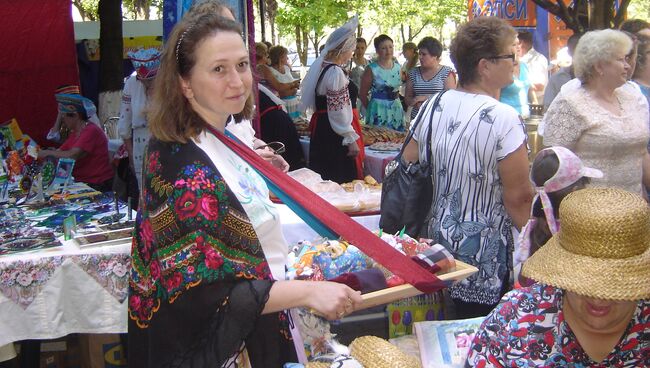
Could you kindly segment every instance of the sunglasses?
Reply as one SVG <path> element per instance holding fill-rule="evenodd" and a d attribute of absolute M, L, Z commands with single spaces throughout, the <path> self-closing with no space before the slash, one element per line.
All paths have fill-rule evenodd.
<path fill-rule="evenodd" d="M 502 55 L 494 56 L 486 58 L 488 59 L 511 59 L 514 63 L 515 61 L 516 56 L 513 52 L 512 54 Z"/>
<path fill-rule="evenodd" d="M 255 149 L 262 149 L 267 148 L 271 149 L 274 153 L 279 155 L 285 152 L 286 150 L 285 145 L 281 142 L 276 142 L 278 141 L 274 142 L 271 142 L 261 146 L 260 146 Z"/>

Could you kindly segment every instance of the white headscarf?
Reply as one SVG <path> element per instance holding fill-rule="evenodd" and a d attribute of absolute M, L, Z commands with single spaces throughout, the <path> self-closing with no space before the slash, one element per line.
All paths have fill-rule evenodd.
<path fill-rule="evenodd" d="M 301 84 L 301 99 L 300 110 L 304 112 L 308 110 L 315 110 L 316 85 L 320 75 L 323 62 L 325 57 L 329 52 L 348 40 L 353 39 L 356 46 L 356 39 L 355 35 L 358 24 L 358 18 L 356 15 L 351 18 L 342 26 L 334 31 L 328 38 L 324 47 L 319 56 L 312 64 L 307 74 Z"/>

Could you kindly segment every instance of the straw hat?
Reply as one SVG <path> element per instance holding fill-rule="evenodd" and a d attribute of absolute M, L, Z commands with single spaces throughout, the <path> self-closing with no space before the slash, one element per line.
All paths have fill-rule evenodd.
<path fill-rule="evenodd" d="M 421 368 L 422 366 L 418 358 L 407 354 L 394 345 L 385 340 L 375 336 L 363 336 L 355 339 L 349 346 L 352 357 L 361 363 L 365 368 L 391 368 L 395 367 L 406 368 Z"/>
<path fill-rule="evenodd" d="M 523 265 L 522 274 L 539 282 L 590 297 L 609 300 L 629 300 L 633 301 L 650 298 L 650 210 L 647 203 L 638 195 L 618 189 L 610 188 L 590 188 L 570 193 L 561 203 L 559 212 L 561 229 Z"/>

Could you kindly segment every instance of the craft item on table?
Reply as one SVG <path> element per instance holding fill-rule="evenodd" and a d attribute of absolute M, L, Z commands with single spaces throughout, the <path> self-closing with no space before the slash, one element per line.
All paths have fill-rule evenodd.
<path fill-rule="evenodd" d="M 72 181 L 72 174 L 75 163 L 75 160 L 70 158 L 59 158 L 57 164 L 55 171 L 54 178 L 49 188 L 48 187 L 48 192 L 55 192 L 60 190 L 64 192 L 66 188 Z"/>
<path fill-rule="evenodd" d="M 5 122 L 0 125 L 0 133 L 2 136 L 2 147 L 8 151 L 16 149 L 16 142 L 22 138 L 23 134 L 20 128 L 16 119 L 13 118 Z"/>
<path fill-rule="evenodd" d="M 385 289 L 388 285 L 383 273 L 380 269 L 372 268 L 342 274 L 334 278 L 327 280 L 330 281 L 344 284 L 355 290 L 360 291 L 364 294 L 379 290 Z"/>
<path fill-rule="evenodd" d="M 43 182 L 43 188 L 49 188 L 52 183 L 54 179 L 56 166 L 56 159 L 51 156 L 46 157 L 41 165 L 41 169 L 40 169 L 42 177 Z"/>
<path fill-rule="evenodd" d="M 383 368 L 391 368 L 395 367 L 406 368 L 421 368 L 422 365 L 418 359 L 401 351 L 400 349 L 385 340 L 375 336 L 362 336 L 353 340 L 349 347 L 351 356 L 361 363 L 364 367 Z"/>
<path fill-rule="evenodd" d="M 104 216 L 98 219 L 99 224 L 110 224 L 118 222 L 121 219 L 127 214 L 123 213 L 116 213 L 110 215 Z"/>
<path fill-rule="evenodd" d="M 444 313 L 444 300 L 442 292 L 438 292 L 431 294 L 426 294 L 404 299 L 387 304 L 388 328 L 389 337 L 392 338 L 411 334 L 414 323 L 416 322 L 432 320 L 443 320 L 445 316 Z"/>
<path fill-rule="evenodd" d="M 45 202 L 45 198 L 42 183 L 42 177 L 40 173 L 39 173 L 31 177 L 31 185 L 28 192 L 24 203 L 27 204 L 37 203 L 41 203 Z"/>
<path fill-rule="evenodd" d="M 368 268 L 366 261 L 367 257 L 362 254 L 359 249 L 343 241 L 321 239 L 314 242 L 302 242 L 302 248 L 292 252 L 289 258 L 288 271 L 288 277 L 291 278 L 315 280 L 321 280 L 334 278 L 342 274 L 362 270 Z"/>
<path fill-rule="evenodd" d="M 75 210 L 71 211 L 67 210 L 63 210 L 59 211 L 55 211 L 52 215 L 41 221 L 35 225 L 38 226 L 46 227 L 58 232 L 62 232 L 62 227 L 64 219 L 72 215 L 74 215 L 78 224 L 85 222 L 91 219 L 96 213 L 92 211 L 84 210 Z"/>
<path fill-rule="evenodd" d="M 7 173 L 4 168 L 4 166 L 1 161 L 0 164 L 0 203 L 5 203 L 9 201 L 9 184 L 8 177 Z"/>
<path fill-rule="evenodd" d="M 294 340 L 294 344 L 298 358 L 301 363 L 318 360 L 331 361 L 333 357 L 334 350 L 332 348 L 330 342 L 336 337 L 330 331 L 330 325 L 327 320 L 311 312 L 305 308 L 293 308 L 289 310 L 290 318 L 293 322 L 290 326 Z"/>
<path fill-rule="evenodd" d="M 18 253 L 35 251 L 54 248 L 63 245 L 53 236 L 51 237 L 21 238 L 18 238 L 4 242 L 0 246 L 0 256 Z"/>
<path fill-rule="evenodd" d="M 75 237 L 75 241 L 82 247 L 87 246 L 95 246 L 110 245 L 126 241 L 132 238 L 132 231 L 131 227 L 126 229 L 114 230 L 97 233 L 93 233 L 86 235 L 79 236 Z"/>
<path fill-rule="evenodd" d="M 448 368 L 463 367 L 471 346 L 471 342 L 475 334 L 478 330 L 485 317 L 472 318 L 472 319 L 442 321 L 432 321 L 416 322 L 413 329 L 417 339 L 420 350 L 420 358 L 424 367 L 443 367 Z"/>
<path fill-rule="evenodd" d="M 16 180 L 16 177 L 22 174 L 24 163 L 18 151 L 12 151 L 8 153 L 7 161 L 7 165 L 9 173 L 10 179 Z"/>
<path fill-rule="evenodd" d="M 127 220 L 126 222 L 115 222 L 101 227 L 101 228 L 105 228 L 108 230 L 131 229 L 130 230 L 134 229 L 135 221 L 131 220 Z"/>

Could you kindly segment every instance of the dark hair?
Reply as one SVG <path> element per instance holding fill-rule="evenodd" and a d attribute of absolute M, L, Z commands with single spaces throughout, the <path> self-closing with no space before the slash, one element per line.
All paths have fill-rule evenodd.
<path fill-rule="evenodd" d="M 628 19 L 621 24 L 619 28 L 621 31 L 625 31 L 630 33 L 635 34 L 644 29 L 650 29 L 650 23 L 644 20 L 640 19 Z"/>
<path fill-rule="evenodd" d="M 418 49 L 425 49 L 431 55 L 439 58 L 442 54 L 443 49 L 442 45 L 439 40 L 433 37 L 428 37 L 423 38 L 418 44 Z"/>
<path fill-rule="evenodd" d="M 357 39 L 356 37 L 356 41 L 357 43 L 362 42 L 367 45 L 367 43 L 366 39 L 362 37 L 358 37 Z"/>
<path fill-rule="evenodd" d="M 472 19 L 459 27 L 456 35 L 451 42 L 450 51 L 451 59 L 457 70 L 460 86 L 466 85 L 474 82 L 478 79 L 477 67 L 481 59 L 487 59 L 494 56 L 499 52 L 505 49 L 515 39 L 516 33 L 513 27 L 505 21 L 497 17 L 487 16 Z"/>
<path fill-rule="evenodd" d="M 270 50 L 273 46 L 271 42 L 267 41 L 262 41 L 262 43 L 263 43 L 268 47 L 266 48 Z"/>
<path fill-rule="evenodd" d="M 392 38 L 385 34 L 382 34 L 378 36 L 373 40 L 373 44 L 376 51 L 377 51 L 380 46 L 383 42 L 388 41 L 393 42 Z"/>
<path fill-rule="evenodd" d="M 271 62 L 271 65 L 278 65 L 280 62 L 280 58 L 284 55 L 288 55 L 288 50 L 284 47 L 279 45 L 271 47 L 268 51 L 269 57 L 269 58 Z"/>
<path fill-rule="evenodd" d="M 555 153 L 550 154 L 534 160 L 531 169 L 531 178 L 537 188 L 543 186 L 545 182 L 554 176 L 559 168 L 559 159 Z M 548 229 L 546 217 L 539 197 L 532 205 L 532 215 L 537 218 L 535 225 L 531 230 L 531 255 L 549 240 L 551 235 Z M 582 178 L 565 188 L 547 194 L 553 208 L 554 218 L 559 219 L 559 210 L 561 201 L 578 187 L 584 187 L 590 180 L 583 176 Z"/>
<path fill-rule="evenodd" d="M 637 76 L 640 72 L 642 68 L 640 68 L 647 65 L 650 63 L 650 59 L 647 54 L 648 51 L 650 51 L 650 37 L 642 34 L 638 34 L 637 37 L 638 37 L 637 60 L 637 64 L 636 68 L 634 72 L 633 78 Z"/>
<path fill-rule="evenodd" d="M 153 136 L 162 141 L 185 143 L 188 139 L 198 136 L 204 129 L 206 123 L 193 109 L 182 91 L 181 78 L 188 78 L 196 62 L 196 50 L 200 43 L 208 37 L 220 32 L 229 32 L 241 34 L 241 29 L 238 23 L 213 12 L 197 15 L 190 10 L 173 29 L 161 58 L 161 65 L 154 83 L 153 94 L 147 115 L 150 130 Z M 253 102 L 251 93 L 241 113 L 234 116 L 238 120 L 252 115 Z"/>
<path fill-rule="evenodd" d="M 533 41 L 533 38 L 532 33 L 525 31 L 523 32 L 519 32 L 518 34 L 518 38 L 520 42 L 524 42 L 528 44 L 532 45 Z"/>
<path fill-rule="evenodd" d="M 578 42 L 582 35 L 582 33 L 574 33 L 568 38 L 567 43 L 567 47 L 569 55 L 572 56 L 578 43 Z"/>

